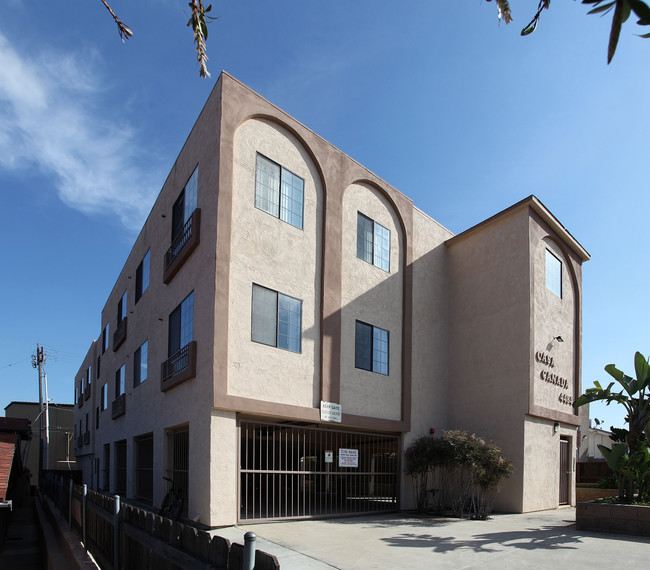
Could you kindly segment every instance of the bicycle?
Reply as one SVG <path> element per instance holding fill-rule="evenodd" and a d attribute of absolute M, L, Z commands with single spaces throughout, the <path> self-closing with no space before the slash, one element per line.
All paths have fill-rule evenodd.
<path fill-rule="evenodd" d="M 161 507 L 159 511 L 159 515 L 165 518 L 168 518 L 174 521 L 178 520 L 183 509 L 184 501 L 181 487 L 174 489 L 174 481 L 171 479 L 163 476 L 163 479 L 169 482 L 171 486 L 164 498 Z"/>

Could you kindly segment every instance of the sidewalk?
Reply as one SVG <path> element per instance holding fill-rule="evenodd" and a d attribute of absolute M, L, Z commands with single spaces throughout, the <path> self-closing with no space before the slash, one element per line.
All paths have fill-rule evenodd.
<path fill-rule="evenodd" d="M 624 564 L 629 567 L 646 567 L 650 554 L 650 538 L 575 531 L 575 508 L 562 508 L 557 510 L 515 515 L 496 515 L 488 521 L 474 521 L 440 518 L 419 518 L 401 514 L 334 519 L 266 523 L 216 529 L 214 533 L 243 544 L 243 535 L 250 530 L 258 536 L 257 548 L 277 556 L 282 569 L 322 569 L 327 568 L 350 569 L 377 568 L 387 569 L 418 568 L 452 569 L 475 568 L 553 568 L 559 570 L 565 568 L 614 568 Z"/>

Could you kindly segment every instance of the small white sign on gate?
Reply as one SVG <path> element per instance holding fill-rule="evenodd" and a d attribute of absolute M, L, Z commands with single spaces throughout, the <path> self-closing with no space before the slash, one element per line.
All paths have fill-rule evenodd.
<path fill-rule="evenodd" d="M 325 463 L 333 463 L 333 451 L 331 450 L 325 450 Z"/>
<path fill-rule="evenodd" d="M 321 421 L 325 421 L 332 422 L 341 423 L 342 408 L 341 404 L 331 402 L 321 401 L 320 408 Z"/>
<path fill-rule="evenodd" d="M 358 468 L 358 455 L 359 451 L 356 449 L 351 449 L 339 448 L 338 453 L 338 463 L 339 467 L 349 467 Z"/>

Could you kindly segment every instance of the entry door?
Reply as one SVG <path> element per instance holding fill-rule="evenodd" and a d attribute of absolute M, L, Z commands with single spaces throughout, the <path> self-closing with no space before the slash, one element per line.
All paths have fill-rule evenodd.
<path fill-rule="evenodd" d="M 569 441 L 566 439 L 560 439 L 559 484 L 559 504 L 564 505 L 569 504 L 569 492 L 570 470 L 569 468 L 570 464 L 570 450 Z"/>

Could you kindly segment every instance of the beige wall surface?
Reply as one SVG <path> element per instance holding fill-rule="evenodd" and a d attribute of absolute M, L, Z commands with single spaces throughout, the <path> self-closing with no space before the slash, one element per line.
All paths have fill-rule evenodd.
<path fill-rule="evenodd" d="M 496 508 L 515 512 L 521 508 L 523 475 L 523 446 L 524 442 L 523 417 L 528 410 L 530 373 L 530 303 L 528 234 L 529 208 L 523 208 L 498 218 L 475 232 L 454 238 L 449 248 L 450 338 L 449 428 L 469 431 L 493 440 L 502 450 L 504 456 L 515 465 L 515 472 L 505 483 Z"/>
<path fill-rule="evenodd" d="M 560 242 L 546 225 L 536 216 L 532 216 L 530 227 L 531 268 L 533 278 L 531 289 L 533 300 L 533 347 L 531 358 L 532 379 L 531 410 L 537 415 L 578 425 L 579 421 L 578 414 L 571 405 L 580 392 L 580 373 L 581 313 L 580 289 L 581 285 L 580 264 L 575 254 Z M 562 268 L 562 294 L 560 298 L 546 286 L 546 254 L 547 250 L 560 260 Z M 564 342 L 556 340 L 559 335 Z"/>
<path fill-rule="evenodd" d="M 522 511 L 525 512 L 557 508 L 559 504 L 559 476 L 560 437 L 569 437 L 569 447 L 571 455 L 569 466 L 570 473 L 569 492 L 569 498 L 570 504 L 575 505 L 575 476 L 576 430 L 572 428 L 561 428 L 558 433 L 554 433 L 554 421 L 528 417 L 524 423 L 525 438 L 524 481 L 524 492 Z"/>
<path fill-rule="evenodd" d="M 209 471 L 210 493 L 209 513 L 201 513 L 201 522 L 212 526 L 229 525 L 238 519 L 239 513 L 238 489 L 239 485 L 238 477 L 239 457 L 239 432 L 235 412 L 213 410 L 210 420 L 210 467 Z"/>
<path fill-rule="evenodd" d="M 406 450 L 411 442 L 418 437 L 429 433 L 430 428 L 434 428 L 438 437 L 448 425 L 448 349 L 449 313 L 447 301 L 448 295 L 448 253 L 444 241 L 454 235 L 421 211 L 414 209 L 413 222 L 414 226 L 413 263 L 413 347 L 411 431 L 404 435 L 402 449 Z M 402 508 L 414 508 L 411 480 L 404 475 L 401 482 Z"/>
<path fill-rule="evenodd" d="M 343 198 L 343 211 L 341 323 L 341 403 L 346 413 L 395 420 L 401 419 L 402 379 L 401 374 L 403 267 L 403 238 L 399 222 L 393 209 L 380 192 L 366 184 L 353 184 L 346 189 Z M 355 333 L 357 320 L 389 331 L 389 375 L 355 368 Z M 386 271 L 357 257 L 357 226 L 358 212 L 390 230 L 390 272 Z"/>
<path fill-rule="evenodd" d="M 242 124 L 236 132 L 234 147 L 233 193 L 232 201 L 233 221 L 231 238 L 230 289 L 228 329 L 228 394 L 243 397 L 307 407 L 318 407 L 320 399 L 320 331 L 323 190 L 317 171 L 312 161 L 295 137 L 276 124 L 263 120 L 251 119 Z M 254 283 L 302 301 L 302 332 L 301 353 L 296 353 L 251 341 L 251 325 L 252 287 Z M 303 229 L 298 228 L 255 207 L 255 173 L 258 152 L 304 179 L 304 206 Z"/>
<path fill-rule="evenodd" d="M 209 439 L 209 407 L 196 406 L 196 402 L 210 402 L 212 398 L 212 343 L 214 323 L 214 238 L 216 230 L 218 155 L 218 124 L 220 91 L 215 88 L 177 159 L 121 272 L 102 312 L 97 355 L 101 354 L 101 330 L 110 322 L 108 350 L 101 355 L 101 376 L 93 384 L 92 398 L 75 411 L 77 418 L 91 414 L 92 445 L 83 445 L 79 452 L 92 454 L 83 464 L 84 478 L 95 489 L 97 479 L 90 462 L 95 457 L 100 459 L 100 487 L 103 482 L 102 471 L 104 467 L 103 445 L 111 444 L 111 490 L 114 485 L 115 458 L 113 445 L 115 441 L 127 440 L 127 496 L 134 496 L 134 437 L 152 433 L 154 438 L 154 504 L 159 505 L 167 488 L 161 475 L 166 467 L 166 428 L 189 424 L 190 438 Z M 197 342 L 197 376 L 166 392 L 161 392 L 161 363 L 168 358 L 168 315 L 194 290 L 193 337 Z M 167 285 L 163 283 L 164 256 L 171 243 L 172 206 L 198 165 L 197 207 L 201 209 L 201 243 Z M 197 504 L 210 488 L 198 469 L 190 469 L 190 488 L 189 511 L 208 511 Z M 112 420 L 111 408 L 115 395 L 115 372 L 125 364 L 126 413 Z M 117 351 L 112 350 L 116 323 L 118 301 L 127 290 L 127 338 Z M 135 352 L 146 339 L 148 343 L 148 372 L 146 381 L 137 386 L 133 386 L 133 365 Z M 149 249 L 150 253 L 150 280 L 148 288 L 135 304 L 136 269 Z M 94 409 L 99 406 L 100 386 L 108 385 L 108 408 L 100 413 L 99 428 L 95 430 Z M 198 457 L 190 457 L 190 464 L 197 464 Z M 85 371 L 82 365 L 78 377 Z"/>

